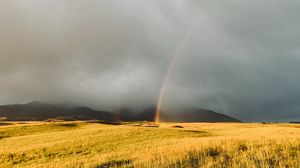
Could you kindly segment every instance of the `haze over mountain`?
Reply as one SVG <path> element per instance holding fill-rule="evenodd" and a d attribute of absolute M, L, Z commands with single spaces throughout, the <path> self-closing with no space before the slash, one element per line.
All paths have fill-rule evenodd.
<path fill-rule="evenodd" d="M 189 107 L 199 107 L 216 111 L 247 121 L 283 121 L 300 120 L 300 80 L 299 76 L 300 54 L 300 1 L 292 0 L 254 0 L 248 1 L 234 0 L 73 0 L 0 0 L 0 104 L 24 103 L 34 100 L 55 104 L 65 101 L 90 107 L 96 110 L 115 111 L 123 107 L 129 107 L 140 111 L 157 103 L 162 84 L 167 79 L 162 106 L 172 106 L 178 103 L 185 104 Z"/>
<path fill-rule="evenodd" d="M 62 107 L 43 103 L 37 102 L 32 102 L 27 104 L 19 104 L 0 106 L 0 117 L 7 117 L 7 121 L 34 121 L 57 120 L 93 120 L 116 121 L 153 121 L 155 114 L 155 108 L 149 108 L 141 112 L 135 113 L 129 110 L 123 109 L 117 113 L 113 113 L 101 111 L 96 111 L 91 109 L 87 107 Z M 232 118 L 228 116 L 211 111 L 207 110 L 191 108 L 181 108 L 180 112 L 175 110 L 170 111 L 167 113 L 162 113 L 162 121 L 183 122 L 240 122 L 239 120 Z"/>

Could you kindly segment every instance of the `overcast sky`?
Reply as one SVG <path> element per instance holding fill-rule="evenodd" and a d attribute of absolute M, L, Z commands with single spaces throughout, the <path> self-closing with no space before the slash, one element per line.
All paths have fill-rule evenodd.
<path fill-rule="evenodd" d="M 216 0 L 25 0 L 0 0 L 0 104 L 25 103 L 34 100 L 52 103 L 68 103 L 84 105 L 103 110 L 111 110 L 127 106 L 142 108 L 156 104 L 160 88 L 169 65 L 173 58 L 177 55 L 166 89 L 163 106 L 179 104 L 209 109 L 236 117 L 244 121 L 279 121 L 300 120 L 300 2 L 296 0 L 253 0 L 249 1 L 233 0 L 222 1 Z"/>

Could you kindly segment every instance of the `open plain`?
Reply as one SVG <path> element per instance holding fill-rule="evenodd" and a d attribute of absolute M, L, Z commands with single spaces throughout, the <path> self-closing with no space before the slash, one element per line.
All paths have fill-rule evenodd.
<path fill-rule="evenodd" d="M 79 122 L 2 122 L 0 128 L 0 167 L 92 167 L 96 168 L 105 167 L 300 167 L 300 125 L 294 124 L 271 124 L 249 123 L 162 123 L 158 126 L 145 122 L 123 123 Z"/>

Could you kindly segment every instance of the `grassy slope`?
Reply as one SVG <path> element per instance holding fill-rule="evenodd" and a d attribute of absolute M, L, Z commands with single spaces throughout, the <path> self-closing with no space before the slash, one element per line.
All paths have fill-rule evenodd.
<path fill-rule="evenodd" d="M 256 124 L 210 124 L 206 123 L 198 124 L 180 124 L 185 128 L 171 128 L 176 124 L 168 123 L 162 124 L 160 128 L 140 127 L 133 124 L 121 125 L 107 125 L 94 123 L 90 123 L 72 122 L 74 123 L 35 123 L 31 124 L 0 126 L 0 167 L 115 167 L 119 166 L 136 167 L 218 167 L 300 167 L 300 129 L 298 125 L 280 124 L 272 124 L 268 125 Z"/>

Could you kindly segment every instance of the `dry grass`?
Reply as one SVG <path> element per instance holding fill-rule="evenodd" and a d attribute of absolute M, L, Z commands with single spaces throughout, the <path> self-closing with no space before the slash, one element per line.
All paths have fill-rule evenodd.
<path fill-rule="evenodd" d="M 290 124 L 246 124 L 224 123 L 186 123 L 182 124 L 168 123 L 161 124 L 159 128 L 153 127 L 149 127 L 144 123 L 128 123 L 121 125 L 110 125 L 95 123 L 73 122 L 67 123 L 39 123 L 19 124 L 0 126 L 0 167 L 100 167 L 194 167 L 300 167 L 300 130 L 299 126 Z"/>

